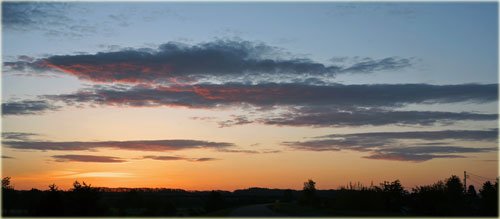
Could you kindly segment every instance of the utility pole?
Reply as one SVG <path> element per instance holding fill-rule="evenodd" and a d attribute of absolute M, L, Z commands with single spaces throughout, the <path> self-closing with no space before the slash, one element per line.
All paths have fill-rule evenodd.
<path fill-rule="evenodd" d="M 467 187 L 466 180 L 467 178 L 466 171 L 464 171 L 464 190 L 466 194 L 467 192 Z"/>

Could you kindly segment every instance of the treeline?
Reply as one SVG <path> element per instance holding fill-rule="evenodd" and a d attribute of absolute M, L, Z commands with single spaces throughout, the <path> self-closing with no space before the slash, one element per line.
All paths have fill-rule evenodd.
<path fill-rule="evenodd" d="M 305 207 L 322 212 L 326 216 L 476 216 L 498 216 L 498 180 L 494 183 L 486 181 L 478 191 L 471 185 L 466 190 L 458 177 L 452 176 L 446 180 L 429 185 L 416 187 L 410 190 L 404 189 L 399 180 L 383 183 L 378 186 L 349 185 L 336 190 L 317 190 L 314 181 L 310 180 L 304 183 L 304 190 L 253 188 L 232 191 L 187 191 L 179 189 L 157 189 L 141 188 L 137 189 L 123 188 L 104 188 L 94 187 L 84 182 L 75 181 L 71 189 L 64 191 L 52 184 L 45 191 L 34 189 L 27 191 L 15 190 L 11 185 L 9 176 L 2 180 L 2 216 L 208 216 L 213 212 L 248 205 L 270 203 L 286 204 Z"/>
<path fill-rule="evenodd" d="M 329 197 L 317 195 L 311 195 L 311 185 L 311 181 L 305 184 L 304 190 L 309 192 L 302 194 L 302 204 L 329 210 L 335 215 L 362 216 L 402 216 L 406 215 L 417 216 L 479 216 L 498 217 L 498 178 L 495 183 L 488 181 L 483 184 L 478 193 L 473 185 L 469 185 L 466 190 L 459 177 L 455 176 L 451 176 L 443 181 L 439 181 L 431 185 L 419 186 L 408 191 L 402 186 L 399 180 L 391 182 L 385 182 L 378 186 L 363 187 L 360 184 L 347 186 L 335 191 L 334 195 Z"/>
<path fill-rule="evenodd" d="M 204 216 L 212 212 L 224 209 L 247 205 L 269 203 L 281 198 L 283 190 L 276 190 L 253 188 L 245 190 L 237 190 L 233 192 L 223 191 L 187 191 L 180 189 L 152 188 L 110 188 L 94 187 L 84 182 L 75 181 L 72 188 L 64 191 L 53 184 L 48 186 L 47 190 L 32 189 L 28 190 L 15 190 L 10 182 L 10 177 L 2 179 L 2 216 L 48 216 L 52 217 L 63 216 L 148 216 Z"/>

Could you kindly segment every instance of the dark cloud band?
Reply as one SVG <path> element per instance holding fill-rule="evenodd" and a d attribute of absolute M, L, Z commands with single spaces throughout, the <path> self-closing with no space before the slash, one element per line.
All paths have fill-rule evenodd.
<path fill-rule="evenodd" d="M 2 143 L 8 147 L 17 149 L 32 150 L 43 150 L 41 151 L 52 150 L 68 151 L 95 150 L 101 148 L 107 148 L 127 150 L 148 151 L 169 151 L 187 149 L 193 149 L 200 148 L 211 149 L 224 148 L 234 146 L 232 143 L 220 142 L 214 142 L 194 140 L 140 140 L 138 141 L 107 141 L 85 142 L 80 142 L 76 141 L 72 142 L 61 142 L 39 141 L 3 141 Z"/>
<path fill-rule="evenodd" d="M 59 100 L 70 104 L 79 103 L 89 103 L 131 106 L 165 106 L 174 105 L 195 108 L 247 104 L 261 107 L 282 105 L 293 106 L 331 106 L 352 108 L 357 107 L 396 107 L 408 104 L 428 104 L 468 102 L 482 103 L 496 101 L 498 97 L 498 84 L 431 85 L 425 84 L 404 84 L 346 85 L 339 84 L 327 86 L 316 86 L 297 83 L 287 84 L 280 84 L 270 83 L 254 85 L 237 84 L 182 86 L 163 87 L 139 86 L 127 87 L 119 86 L 97 86 L 93 89 L 81 91 L 73 94 L 51 95 L 45 97 L 52 100 Z"/>
<path fill-rule="evenodd" d="M 219 159 L 213 158 L 189 158 L 178 156 L 155 156 L 151 155 L 149 156 L 144 156 L 143 159 L 149 159 L 165 161 L 175 161 L 182 160 L 194 162 L 202 162 L 218 160 Z"/>
<path fill-rule="evenodd" d="M 126 160 L 117 157 L 107 156 L 84 155 L 53 155 L 55 156 L 51 156 L 58 162 L 90 162 L 111 163 L 117 163 L 126 162 Z"/>
<path fill-rule="evenodd" d="M 479 153 L 491 152 L 499 150 L 495 147 L 472 147 L 449 145 L 451 144 L 466 141 L 488 143 L 497 143 L 498 139 L 498 129 L 493 129 L 489 130 L 454 130 L 432 131 L 396 132 L 380 132 L 366 133 L 344 134 L 336 134 L 318 137 L 319 139 L 306 141 L 288 142 L 283 142 L 284 145 L 297 150 L 320 151 L 330 151 L 351 150 L 371 153 L 364 158 L 420 162 L 436 158 L 461 158 L 465 156 L 456 154 Z M 424 141 L 424 143 L 415 143 L 415 140 Z M 444 140 L 452 142 L 434 142 Z"/>
<path fill-rule="evenodd" d="M 483 114 L 463 112 L 448 112 L 426 111 L 405 111 L 372 109 L 347 109 L 325 108 L 318 108 L 313 110 L 309 109 L 302 109 L 296 110 L 273 117 L 263 117 L 256 120 L 256 122 L 267 125 L 290 126 L 330 127 L 361 126 L 404 125 L 414 125 L 425 126 L 437 124 L 448 124 L 460 121 L 470 120 L 471 121 L 491 121 L 499 119 L 497 114 Z M 251 123 L 248 119 L 238 118 L 224 122 L 221 126 L 237 125 Z"/>
<path fill-rule="evenodd" d="M 2 103 L 2 115 L 32 115 L 41 114 L 50 111 L 58 110 L 61 107 L 53 105 L 50 101 L 44 100 L 24 100 L 22 101 L 12 101 L 4 103 Z"/>
<path fill-rule="evenodd" d="M 386 70 L 395 71 L 412 66 L 411 59 L 389 57 L 378 60 L 374 59 L 364 60 L 346 67 L 333 65 L 327 65 L 305 58 L 288 58 L 281 49 L 264 44 L 246 41 L 221 40 L 193 45 L 189 45 L 173 42 L 166 43 L 155 49 L 144 48 L 140 49 L 127 49 L 110 52 L 103 52 L 87 55 L 58 55 L 31 61 L 21 60 L 13 62 L 5 62 L 4 66 L 8 69 L 17 70 L 25 70 L 29 68 L 40 71 L 55 70 L 76 76 L 82 79 L 97 82 L 124 82 L 128 83 L 151 82 L 167 82 L 178 81 L 191 82 L 214 77 L 222 81 L 234 81 L 242 77 L 246 80 L 262 77 L 268 80 L 292 75 L 299 78 L 320 78 L 331 77 L 341 73 L 367 73 Z"/>

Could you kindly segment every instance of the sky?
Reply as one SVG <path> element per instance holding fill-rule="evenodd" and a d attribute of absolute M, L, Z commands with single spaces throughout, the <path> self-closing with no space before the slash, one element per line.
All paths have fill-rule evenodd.
<path fill-rule="evenodd" d="M 463 170 L 472 174 L 467 182 L 479 187 L 487 179 L 498 177 L 498 4 L 494 2 L 450 2 L 446 3 L 416 2 L 355 3 L 347 2 L 148 2 L 7 2 L 2 2 L 2 176 L 10 176 L 16 189 L 47 189 L 52 182 L 67 190 L 76 179 L 104 187 L 163 187 L 193 190 L 230 190 L 254 187 L 301 189 L 304 181 L 313 179 L 319 189 L 335 189 L 352 182 L 368 185 L 399 179 L 407 190 L 419 185 L 428 185 L 454 175 L 463 176 Z"/>

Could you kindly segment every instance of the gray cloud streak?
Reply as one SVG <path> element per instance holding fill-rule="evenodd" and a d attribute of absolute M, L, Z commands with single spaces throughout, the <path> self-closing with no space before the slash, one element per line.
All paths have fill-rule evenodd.
<path fill-rule="evenodd" d="M 22 101 L 12 101 L 4 103 L 2 103 L 2 114 L 3 116 L 14 115 L 33 115 L 40 114 L 51 111 L 57 110 L 61 107 L 53 105 L 50 101 L 44 100 L 24 100 Z"/>
<path fill-rule="evenodd" d="M 126 162 L 126 160 L 117 157 L 107 156 L 84 155 L 53 155 L 55 156 L 51 156 L 58 162 L 89 162 L 110 163 L 117 163 Z"/>
<path fill-rule="evenodd" d="M 425 126 L 437 124 L 448 124 L 460 121 L 470 120 L 471 121 L 491 121 L 499 119 L 497 114 L 483 114 L 463 112 L 449 112 L 427 111 L 409 111 L 383 110 L 375 108 L 367 109 L 346 109 L 324 108 L 318 108 L 313 110 L 309 109 L 301 109 L 282 114 L 278 116 L 264 117 L 257 119 L 256 122 L 269 125 L 288 126 L 334 127 L 357 126 L 364 126 L 368 125 L 372 126 L 393 125 L 416 125 Z M 236 125 L 250 123 L 247 118 L 245 123 L 230 120 L 223 123 L 225 127 L 232 125 Z"/>
<path fill-rule="evenodd" d="M 352 150 L 356 151 L 369 152 L 370 156 L 365 156 L 365 158 L 420 162 L 436 158 L 460 158 L 465 156 L 455 154 L 478 153 L 492 152 L 499 150 L 495 147 L 470 147 L 450 145 L 444 142 L 434 142 L 416 143 L 408 142 L 408 140 L 430 141 L 437 141 L 444 140 L 457 142 L 462 141 L 484 142 L 495 143 L 498 141 L 498 129 L 493 129 L 489 130 L 454 130 L 432 131 L 394 132 L 380 132 L 366 133 L 344 134 L 336 134 L 318 137 L 320 139 L 306 141 L 284 142 L 282 144 L 294 149 L 300 150 L 317 151 L 329 151 Z"/>
<path fill-rule="evenodd" d="M 213 158 L 205 158 L 207 157 L 201 158 L 189 158 L 178 156 L 156 156 L 150 155 L 148 156 L 143 156 L 143 159 L 149 159 L 165 161 L 176 161 L 181 160 L 195 162 L 199 162 L 214 161 L 219 159 Z"/>
<path fill-rule="evenodd" d="M 77 151 L 84 150 L 89 151 L 101 148 L 107 148 L 127 150 L 148 151 L 169 151 L 187 149 L 193 149 L 200 148 L 211 149 L 224 148 L 234 146 L 234 144 L 225 142 L 214 142 L 194 140 L 140 140 L 136 141 L 106 141 L 84 142 L 75 141 L 71 142 L 32 141 L 4 141 L 1 143 L 10 148 L 29 150 L 40 150 L 44 151 L 48 150 L 71 151 Z"/>
<path fill-rule="evenodd" d="M 32 133 L 14 132 L 2 132 L 2 139 L 5 140 L 13 140 L 26 141 L 30 140 L 34 137 L 40 136 L 38 134 Z"/>
<path fill-rule="evenodd" d="M 257 106 L 323 106 L 351 108 L 360 107 L 398 107 L 407 104 L 435 104 L 463 102 L 482 103 L 497 101 L 498 97 L 498 84 L 492 84 L 430 85 L 426 84 L 394 84 L 356 85 L 344 85 L 340 84 L 325 86 L 316 86 L 297 83 L 287 84 L 280 84 L 270 83 L 254 85 L 237 84 L 211 85 L 206 84 L 193 86 L 156 87 L 144 86 L 123 87 L 113 86 L 97 86 L 92 89 L 84 90 L 73 94 L 51 95 L 43 96 L 48 99 L 63 101 L 70 104 L 79 103 L 88 103 L 131 106 L 165 106 L 174 105 L 195 108 L 247 104 Z"/>

